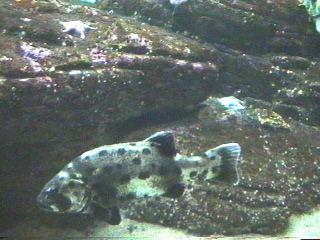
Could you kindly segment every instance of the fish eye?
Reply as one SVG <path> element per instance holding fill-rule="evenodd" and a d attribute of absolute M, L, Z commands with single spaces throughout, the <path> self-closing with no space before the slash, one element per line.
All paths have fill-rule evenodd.
<path fill-rule="evenodd" d="M 46 194 L 51 195 L 56 195 L 58 192 L 58 188 L 50 188 L 46 191 L 45 192 Z"/>
<path fill-rule="evenodd" d="M 59 181 L 62 181 L 66 179 L 64 178 L 66 177 L 62 176 L 60 178 L 59 176 Z"/>

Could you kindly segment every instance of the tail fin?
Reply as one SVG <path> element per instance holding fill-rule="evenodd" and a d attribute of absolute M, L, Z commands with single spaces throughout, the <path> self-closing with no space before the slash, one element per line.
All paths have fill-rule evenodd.
<path fill-rule="evenodd" d="M 241 152 L 241 148 L 239 144 L 235 143 L 227 143 L 229 144 L 224 144 L 217 147 L 209 150 L 205 152 L 205 155 L 211 160 L 220 160 L 220 164 L 217 168 L 218 172 L 218 176 L 214 178 L 215 181 L 219 181 L 235 185 L 238 183 L 239 179 L 237 167 L 238 162 L 239 162 Z M 214 169 L 211 170 L 214 171 Z"/>

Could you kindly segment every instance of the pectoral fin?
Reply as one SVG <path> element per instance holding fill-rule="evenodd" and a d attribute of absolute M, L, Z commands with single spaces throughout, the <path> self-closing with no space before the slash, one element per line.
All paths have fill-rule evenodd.
<path fill-rule="evenodd" d="M 104 208 L 96 204 L 92 206 L 93 212 L 93 216 L 97 218 L 97 219 L 108 223 L 111 225 L 116 225 L 120 224 L 121 220 L 120 212 L 118 207 L 116 206 L 108 208 Z"/>
<path fill-rule="evenodd" d="M 173 182 L 175 183 L 171 183 L 168 187 L 167 190 L 163 195 L 164 197 L 175 198 L 181 197 L 183 195 L 185 188 L 184 184 L 183 184 L 179 182 Z"/>

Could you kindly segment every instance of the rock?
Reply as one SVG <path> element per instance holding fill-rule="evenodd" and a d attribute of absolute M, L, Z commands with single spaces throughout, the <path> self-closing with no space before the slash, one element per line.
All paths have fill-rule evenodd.
<path fill-rule="evenodd" d="M 287 69 L 298 69 L 305 70 L 311 66 L 311 61 L 310 61 L 307 59 L 302 57 L 292 56 L 273 56 L 271 59 L 272 62 L 282 68 Z"/>
<path fill-rule="evenodd" d="M 178 236 L 207 236 L 238 235 L 234 239 L 245 237 L 290 236 L 288 231 L 292 217 L 308 212 L 317 207 L 320 198 L 318 145 L 320 133 L 319 129 L 308 126 L 297 126 L 285 131 L 277 129 L 263 128 L 256 124 L 244 124 L 231 121 L 218 121 L 209 118 L 204 121 L 193 119 L 157 125 L 133 132 L 120 141 L 124 142 L 142 139 L 154 132 L 161 130 L 169 130 L 175 133 L 177 146 L 182 154 L 197 155 L 217 145 L 230 142 L 237 142 L 241 144 L 243 153 L 243 158 L 239 164 L 240 181 L 237 186 L 228 186 L 220 183 L 197 181 L 191 183 L 187 188 L 183 196 L 177 199 L 173 199 L 164 197 L 133 200 L 129 205 L 121 206 L 121 212 L 126 218 L 123 223 L 117 226 L 107 226 L 103 223 L 86 217 L 48 214 L 34 212 L 28 219 L 27 223 L 7 232 L 4 236 L 14 237 L 29 236 L 25 234 L 48 236 L 83 237 L 86 233 L 93 237 L 107 236 L 112 237 L 116 233 L 118 237 L 128 234 L 139 237 L 152 236 L 148 229 L 153 232 L 166 231 L 171 237 Z M 174 232 L 163 229 L 159 225 L 182 230 Z M 146 223 L 155 223 L 158 227 Z M 302 142 L 304 147 L 299 147 Z"/>
<path fill-rule="evenodd" d="M 232 187 L 217 183 L 206 183 L 199 181 L 191 183 L 183 196 L 177 199 L 162 198 L 133 201 L 128 207 L 124 207 L 126 214 L 132 219 L 154 223 L 186 230 L 194 234 L 205 236 L 213 234 L 221 234 L 234 235 L 251 233 L 266 235 L 281 235 L 288 229 L 290 216 L 307 212 L 316 207 L 320 196 L 318 176 L 320 170 L 317 146 L 319 139 L 319 129 L 291 122 L 291 128 L 284 131 L 280 128 L 263 128 L 264 121 L 260 124 L 240 123 L 232 120 L 220 121 L 215 118 L 211 119 L 208 118 L 202 121 L 193 121 L 164 124 L 134 132 L 126 137 L 124 141 L 140 138 L 158 130 L 170 130 L 175 132 L 177 145 L 182 154 L 193 155 L 198 155 L 211 148 L 220 144 L 231 142 L 238 142 L 242 146 L 243 158 L 239 166 L 241 177 L 240 183 L 236 186 Z M 299 146 L 303 143 L 303 147 Z"/>
<path fill-rule="evenodd" d="M 262 0 L 257 1 L 245 0 L 200 1 L 200 0 L 189 1 L 180 6 L 174 8 L 165 0 L 157 1 L 141 0 L 134 0 L 129 2 L 121 0 L 103 0 L 100 4 L 100 8 L 111 10 L 118 13 L 138 18 L 149 23 L 168 27 L 172 25 L 174 29 L 182 32 L 186 31 L 192 36 L 196 36 L 208 42 L 219 43 L 234 49 L 239 49 L 247 52 L 256 53 L 277 52 L 292 55 L 300 55 L 311 54 L 319 55 L 319 50 L 317 46 L 319 38 L 311 22 L 309 21 L 307 11 L 303 8 L 299 6 L 299 0 L 272 0 L 268 1 Z"/>
<path fill-rule="evenodd" d="M 187 153 L 200 152 L 213 145 L 230 141 L 239 141 L 248 154 L 243 170 L 248 177 L 243 179 L 240 188 L 226 190 L 222 185 L 212 192 L 211 185 L 201 184 L 188 192 L 181 202 L 170 200 L 144 202 L 140 205 L 131 205 L 140 211 L 134 218 L 159 224 L 170 225 L 200 234 L 225 233 L 236 234 L 252 232 L 263 233 L 277 232 L 284 228 L 288 217 L 293 214 L 306 211 L 314 206 L 318 186 L 314 179 L 318 170 L 310 163 L 302 164 L 302 159 L 314 159 L 318 130 L 295 121 L 319 126 L 319 115 L 318 62 L 312 57 L 318 55 L 318 49 L 312 41 L 318 43 L 318 37 L 304 25 L 309 23 L 302 9 L 297 7 L 294 2 L 280 1 L 201 1 L 188 1 L 174 8 L 166 1 L 102 1 L 100 7 L 111 11 L 71 5 L 60 0 L 55 3 L 48 1 L 29 1 L 0 3 L 0 105 L 0 145 L 3 168 L 0 179 L 4 186 L 1 201 L 1 211 L 8 217 L 2 228 L 14 225 L 32 212 L 38 211 L 35 205 L 35 195 L 49 178 L 74 157 L 89 149 L 100 145 L 122 141 L 142 139 L 151 132 L 165 128 L 164 122 L 176 120 L 188 116 L 187 120 L 172 127 L 178 135 L 178 142 Z M 222 114 L 222 121 L 214 114 L 216 109 L 209 109 L 207 115 L 199 121 L 189 120 L 197 116 L 198 105 L 211 95 L 218 98 L 234 95 L 254 106 L 255 112 L 245 118 L 251 121 L 239 121 L 232 115 Z M 120 16 L 116 13 L 132 14 L 133 10 L 147 18 L 152 16 L 152 23 L 170 28 L 170 24 L 181 31 L 187 30 L 201 38 L 191 39 L 168 30 L 143 23 L 131 17 Z M 87 32 L 84 39 L 67 32 L 63 33 L 62 22 L 80 21 L 96 30 Z M 154 213 L 160 216 L 159 221 L 143 213 L 148 207 L 162 207 L 177 209 L 176 213 L 169 210 Z M 129 132 L 156 124 L 153 130 L 145 129 L 135 136 Z M 270 229 L 268 224 L 282 220 L 277 229 Z M 191 225 L 190 217 L 195 216 L 202 225 Z M 296 164 L 302 171 L 295 173 L 290 172 Z M 196 211 L 188 213 L 185 206 L 195 207 Z M 267 190 L 271 189 L 280 200 L 276 200 Z M 302 143 L 310 146 L 301 150 L 297 147 Z M 203 200 L 207 205 L 202 209 L 198 202 Z M 307 194 L 301 198 L 297 192 L 301 190 Z M 261 211 L 252 210 L 259 205 L 263 204 Z M 240 222 L 246 226 L 241 228 L 234 227 Z M 256 190 L 263 195 L 262 199 L 255 195 Z M 229 193 L 236 204 L 229 203 Z M 133 210 L 128 207 L 128 214 L 132 215 Z M 289 166 L 283 166 L 282 157 Z M 304 166 L 309 167 L 309 177 Z M 238 222 L 228 221 L 234 217 Z M 229 208 L 234 210 L 234 215 L 229 212 Z M 282 188 L 286 196 L 281 195 Z"/>
<path fill-rule="evenodd" d="M 204 121 L 213 120 L 217 122 L 222 122 L 235 121 L 239 124 L 244 125 L 253 125 L 268 128 L 273 130 L 290 129 L 295 127 L 290 125 L 289 121 L 285 121 L 281 116 L 275 112 L 271 108 L 268 104 L 263 104 L 263 101 L 258 101 L 254 101 L 248 97 L 248 104 L 246 101 L 242 101 L 234 97 L 229 97 L 219 98 L 209 97 L 206 101 L 201 104 L 205 106 L 199 111 L 198 118 Z M 258 106 L 257 102 L 261 105 L 261 108 L 252 106 L 253 101 Z M 244 107 L 250 103 L 252 104 L 249 107 Z M 228 107 L 223 103 L 229 103 Z"/>
<path fill-rule="evenodd" d="M 199 43 L 155 27 L 144 25 L 131 19 L 110 15 L 94 9 L 63 7 L 58 9 L 53 7 L 50 11 L 43 10 L 51 3 L 19 4 L 14 3 L 1 3 L 1 16 L 3 16 L 0 27 L 2 33 L 0 39 L 0 134 L 1 160 L 5 161 L 4 168 L 11 173 L 11 177 L 4 173 L 0 178 L 5 184 L 4 192 L 11 192 L 2 199 L 2 206 L 6 206 L 10 199 L 24 199 L 28 207 L 36 207 L 34 195 L 47 179 L 54 172 L 73 156 L 92 147 L 115 141 L 119 136 L 118 131 L 120 123 L 124 123 L 130 119 L 150 112 L 163 111 L 189 111 L 206 98 L 218 79 L 218 64 L 207 57 L 214 54 L 215 50 L 204 46 Z M 97 29 L 87 33 L 85 39 L 65 33 L 61 22 L 79 20 Z M 5 213 L 13 216 L 7 225 L 24 218 L 28 210 L 17 201 L 11 201 L 12 205 Z M 34 175 L 30 171 L 36 173 L 38 181 L 34 182 Z M 20 170 L 16 170 L 16 165 L 23 166 Z M 17 179 L 18 183 L 11 178 Z"/>
<path fill-rule="evenodd" d="M 175 109 L 191 109 L 200 102 L 205 99 L 217 81 L 218 65 L 205 57 L 211 50 L 198 43 L 151 26 L 144 26 L 140 29 L 140 23 L 131 20 L 99 13 L 94 16 L 83 17 L 83 21 L 91 21 L 93 26 L 99 25 L 99 29 L 88 33 L 86 39 L 77 38 L 63 32 L 63 27 L 59 22 L 74 18 L 75 14 L 85 14 L 85 10 L 76 10 L 63 16 L 51 13 L 45 14 L 48 19 L 59 16 L 49 22 L 44 22 L 50 30 L 60 45 L 53 44 L 46 38 L 42 38 L 39 34 L 45 30 L 32 17 L 33 13 L 28 10 L 14 6 L 6 5 L 6 12 L 10 13 L 17 12 L 17 16 L 4 19 L 3 29 L 6 33 L 2 38 L 2 42 L 11 42 L 10 45 L 4 43 L 1 48 L 1 57 L 0 66 L 2 77 L 0 89 L 1 95 L 2 117 L 6 116 L 2 128 L 2 136 L 6 144 L 16 143 L 22 140 L 20 136 L 24 134 L 28 142 L 57 141 L 88 136 L 94 141 L 98 131 L 128 119 L 145 113 L 168 108 Z M 21 16 L 33 20 L 23 24 L 21 30 L 17 30 L 13 27 L 7 27 L 20 21 Z M 27 28 L 24 42 L 15 39 L 15 35 L 23 32 Z M 38 55 L 47 50 L 47 55 Z M 29 36 L 27 32 L 35 33 Z M 34 129 L 29 131 L 31 125 Z M 41 117 L 46 116 L 46 121 Z M 61 125 L 57 126 L 58 121 Z"/>

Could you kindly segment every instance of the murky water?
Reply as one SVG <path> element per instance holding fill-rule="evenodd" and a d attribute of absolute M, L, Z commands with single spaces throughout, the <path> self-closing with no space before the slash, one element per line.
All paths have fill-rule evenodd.
<path fill-rule="evenodd" d="M 109 237 L 164 239 L 195 236 L 274 236 L 298 234 L 298 230 L 288 233 L 291 218 L 317 210 L 320 200 L 320 144 L 319 116 L 320 84 L 318 77 L 319 36 L 313 23 L 309 23 L 306 9 L 291 1 L 256 1 L 246 0 L 200 1 L 196 0 L 180 1 L 44 1 L 15 0 L 0 3 L 0 101 L 1 217 L 6 220 L 1 224 L 1 237 L 32 239 L 37 237 L 64 238 Z M 141 141 L 159 131 L 173 132 L 175 154 L 203 157 L 206 151 L 222 144 L 237 143 L 241 146 L 241 158 L 238 164 L 239 181 L 235 184 L 227 184 L 220 181 L 206 181 L 207 171 L 190 181 L 175 185 L 172 192 L 179 192 L 183 187 L 183 194 L 163 194 L 139 197 L 137 193 L 147 186 L 141 181 L 150 178 L 149 172 L 141 177 L 129 201 L 118 202 L 122 222 L 109 221 L 113 215 L 102 206 L 99 220 L 91 211 L 79 211 L 74 214 L 43 212 L 37 204 L 37 197 L 44 185 L 74 158 L 89 150 L 103 145 Z M 163 153 L 170 152 L 167 142 L 157 141 L 151 146 Z M 119 188 L 128 188 L 134 183 L 130 176 Z M 118 191 L 114 196 L 108 192 L 104 198 L 120 197 Z M 69 206 L 65 195 L 58 200 Z M 93 206 L 100 202 L 90 195 Z M 174 156 L 170 156 L 171 165 L 175 167 Z M 116 152 L 123 157 L 130 151 Z M 308 224 L 318 225 L 316 218 Z M 110 191 L 112 184 L 103 183 Z M 183 176 L 183 167 L 176 175 Z M 77 180 L 88 184 L 78 175 Z M 226 167 L 222 163 L 217 170 Z"/>

